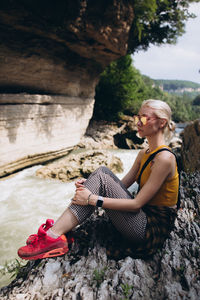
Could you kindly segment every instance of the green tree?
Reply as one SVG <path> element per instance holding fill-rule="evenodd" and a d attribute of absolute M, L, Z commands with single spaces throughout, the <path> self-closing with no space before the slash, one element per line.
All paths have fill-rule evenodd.
<path fill-rule="evenodd" d="M 145 85 L 143 81 L 142 77 L 139 71 L 133 67 L 132 62 L 131 55 L 126 56 L 122 57 L 118 60 L 111 63 L 105 70 L 101 75 L 99 83 L 96 88 L 95 104 L 94 111 L 94 118 L 97 119 L 112 120 L 116 120 L 123 113 L 128 110 L 137 110 L 142 100 L 145 89 Z"/>
<path fill-rule="evenodd" d="M 157 45 L 169 43 L 171 44 L 176 42 L 178 37 L 182 35 L 185 31 L 185 22 L 190 18 L 194 17 L 194 14 L 189 13 L 188 9 L 190 3 L 195 2 L 199 2 L 199 0 L 157 0 L 134 0 L 134 10 L 135 16 L 132 25 L 129 37 L 129 52 L 131 53 L 137 51 L 141 49 L 147 49 L 151 43 Z"/>

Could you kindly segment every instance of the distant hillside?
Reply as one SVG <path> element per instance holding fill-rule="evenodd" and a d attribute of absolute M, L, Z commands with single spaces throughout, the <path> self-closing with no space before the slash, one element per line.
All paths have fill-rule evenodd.
<path fill-rule="evenodd" d="M 155 85 L 156 86 L 160 88 L 162 90 L 167 92 L 171 94 L 181 95 L 185 94 L 189 96 L 191 98 L 193 98 L 200 94 L 200 84 L 195 82 L 183 80 L 168 80 L 161 79 L 157 80 L 153 80 Z"/>
<path fill-rule="evenodd" d="M 170 93 L 176 93 L 180 94 L 185 93 L 191 93 L 195 92 L 200 93 L 200 84 L 195 82 L 182 80 L 168 80 L 160 79 L 158 80 L 154 80 L 154 83 L 155 85 L 160 87 L 161 89 Z"/>

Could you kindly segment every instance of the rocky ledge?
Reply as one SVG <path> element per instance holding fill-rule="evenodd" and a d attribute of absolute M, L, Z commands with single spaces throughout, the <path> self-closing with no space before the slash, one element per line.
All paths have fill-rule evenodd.
<path fill-rule="evenodd" d="M 181 193 L 182 203 L 175 223 L 175 227 L 162 248 L 150 258 L 143 259 L 134 257 L 134 254 L 122 238 L 115 230 L 101 211 L 91 218 L 84 224 L 77 228 L 74 232 L 75 242 L 72 246 L 68 254 L 63 257 L 52 259 L 46 259 L 41 261 L 29 262 L 25 267 L 21 269 L 16 280 L 6 287 L 1 289 L 0 294 L 0 299 L 16 299 L 54 299 L 58 300 L 65 299 L 82 299 L 88 300 L 97 299 L 106 300 L 111 299 L 115 300 L 122 299 L 140 299 L 144 300 L 155 299 L 189 299 L 196 300 L 200 298 L 200 259 L 199 254 L 200 246 L 200 187 L 199 189 L 200 171 L 189 175 L 182 173 L 181 180 Z"/>
<path fill-rule="evenodd" d="M 36 175 L 41 178 L 50 178 L 60 180 L 64 182 L 69 182 L 67 181 L 73 180 L 77 178 L 88 178 L 90 174 L 96 170 L 99 167 L 103 165 L 109 168 L 115 173 L 119 173 L 123 171 L 123 165 L 120 159 L 112 154 L 102 150 L 103 151 L 95 150 L 95 151 L 91 150 L 83 153 L 72 154 L 64 158 L 62 158 L 41 168 L 37 170 Z"/>

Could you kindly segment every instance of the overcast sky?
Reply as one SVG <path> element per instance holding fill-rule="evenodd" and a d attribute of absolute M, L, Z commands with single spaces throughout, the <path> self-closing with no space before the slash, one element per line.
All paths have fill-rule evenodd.
<path fill-rule="evenodd" d="M 134 65 L 141 73 L 150 77 L 154 79 L 172 79 L 187 80 L 195 82 L 200 83 L 200 17 L 200 3 L 195 3 L 190 5 L 190 11 L 196 14 L 198 16 L 194 19 L 189 19 L 186 24 L 185 32 L 183 36 L 179 37 L 176 45 L 163 45 L 158 47 L 152 46 L 146 51 L 141 51 L 133 55 Z"/>

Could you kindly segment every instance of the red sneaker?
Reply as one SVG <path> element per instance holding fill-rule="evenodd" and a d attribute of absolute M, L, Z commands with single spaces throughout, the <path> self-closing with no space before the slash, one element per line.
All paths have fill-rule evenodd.
<path fill-rule="evenodd" d="M 26 246 L 19 248 L 18 253 L 19 257 L 23 259 L 29 260 L 33 260 L 52 257 L 59 256 L 63 255 L 68 252 L 68 245 L 67 238 L 63 235 L 62 235 L 56 239 L 49 237 L 46 233 L 47 230 L 52 227 L 54 223 L 53 220 L 48 219 L 45 224 L 42 224 L 39 229 L 37 234 L 30 235 L 26 242 L 27 244 Z"/>

